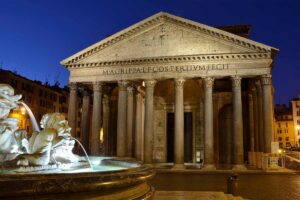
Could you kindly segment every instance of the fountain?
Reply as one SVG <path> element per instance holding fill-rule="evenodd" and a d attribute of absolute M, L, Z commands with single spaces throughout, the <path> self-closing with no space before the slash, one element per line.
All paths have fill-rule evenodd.
<path fill-rule="evenodd" d="M 0 199 L 30 199 L 34 198 L 43 199 L 151 199 L 154 193 L 154 189 L 145 182 L 156 173 L 153 168 L 130 159 L 99 157 L 78 156 L 72 152 L 76 139 L 71 137 L 69 126 L 63 115 L 59 113 L 48 113 L 43 116 L 40 123 L 41 131 L 31 111 L 27 105 L 20 101 L 22 95 L 14 95 L 14 90 L 10 85 L 4 84 L 0 84 L 0 191 Z M 18 119 L 8 117 L 11 110 L 17 108 L 21 103 L 28 111 L 34 130 L 30 137 L 24 130 L 18 130 Z"/>

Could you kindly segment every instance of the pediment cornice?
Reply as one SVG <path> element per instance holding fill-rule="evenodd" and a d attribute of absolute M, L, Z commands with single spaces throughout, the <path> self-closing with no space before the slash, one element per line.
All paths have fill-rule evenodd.
<path fill-rule="evenodd" d="M 161 12 L 144 20 L 121 31 L 107 38 L 102 40 L 95 44 L 60 62 L 62 65 L 69 66 L 73 65 L 86 58 L 93 55 L 110 46 L 121 41 L 131 37 L 150 28 L 159 24 L 170 23 L 190 29 L 195 30 L 208 35 L 215 38 L 249 49 L 249 52 L 254 52 L 269 53 L 273 50 L 278 51 L 278 50 L 272 47 L 254 41 L 225 31 L 196 22 L 166 13 Z"/>
<path fill-rule="evenodd" d="M 251 60 L 255 62 L 256 61 L 263 59 L 272 59 L 270 53 L 266 52 L 264 53 L 253 53 L 231 54 L 220 54 L 200 55 L 178 56 L 161 57 L 147 58 L 140 59 L 122 60 L 102 62 L 79 63 L 70 64 L 66 64 L 66 67 L 70 69 L 83 68 L 103 67 L 114 66 L 129 66 L 134 65 L 161 64 L 169 63 L 188 62 L 209 62 L 222 61 L 233 62 L 236 60 L 242 61 L 245 60 Z"/>

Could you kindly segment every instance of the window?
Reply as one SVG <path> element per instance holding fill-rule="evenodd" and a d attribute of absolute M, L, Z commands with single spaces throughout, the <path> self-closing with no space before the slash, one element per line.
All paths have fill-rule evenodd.
<path fill-rule="evenodd" d="M 286 141 L 289 141 L 289 137 L 286 137 Z"/>
<path fill-rule="evenodd" d="M 282 137 L 278 137 L 278 141 L 282 141 Z"/>
<path fill-rule="evenodd" d="M 281 124 L 279 123 L 278 122 L 278 127 L 281 128 Z"/>

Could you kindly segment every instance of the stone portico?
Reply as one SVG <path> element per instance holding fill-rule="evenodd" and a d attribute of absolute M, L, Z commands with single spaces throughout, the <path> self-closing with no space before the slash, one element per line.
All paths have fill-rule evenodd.
<path fill-rule="evenodd" d="M 270 153 L 273 129 L 273 117 L 272 66 L 277 49 L 251 40 L 243 36 L 198 23 L 166 13 L 160 12 L 101 41 L 60 62 L 70 71 L 69 125 L 76 128 L 76 107 L 78 87 L 83 89 L 82 121 L 80 138 L 84 141 L 92 155 L 100 154 L 100 129 L 104 128 L 104 151 L 106 155 L 114 155 L 122 157 L 134 157 L 147 163 L 174 163 L 174 167 L 182 167 L 184 163 L 195 163 L 203 161 L 205 168 L 214 168 L 218 165 L 230 165 L 236 168 L 243 168 L 246 161 L 256 165 L 254 157 L 262 153 Z M 88 102 L 93 101 L 93 108 L 91 112 L 87 107 Z M 87 127 L 91 123 L 91 130 Z M 90 99 L 89 94 L 94 97 Z"/>

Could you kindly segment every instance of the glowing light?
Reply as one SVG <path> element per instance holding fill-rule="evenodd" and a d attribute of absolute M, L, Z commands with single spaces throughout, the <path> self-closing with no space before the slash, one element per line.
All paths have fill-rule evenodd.
<path fill-rule="evenodd" d="M 145 86 L 145 82 L 143 80 L 142 85 L 144 88 Z"/>
<path fill-rule="evenodd" d="M 282 149 L 278 149 L 278 153 L 281 154 L 282 154 Z"/>
<path fill-rule="evenodd" d="M 298 124 L 296 127 L 296 130 L 300 130 L 300 126 Z"/>
<path fill-rule="evenodd" d="M 26 109 L 23 107 L 21 107 L 20 110 L 21 114 L 24 115 L 26 114 Z"/>
<path fill-rule="evenodd" d="M 100 142 L 103 143 L 103 128 L 101 128 L 100 131 Z"/>

